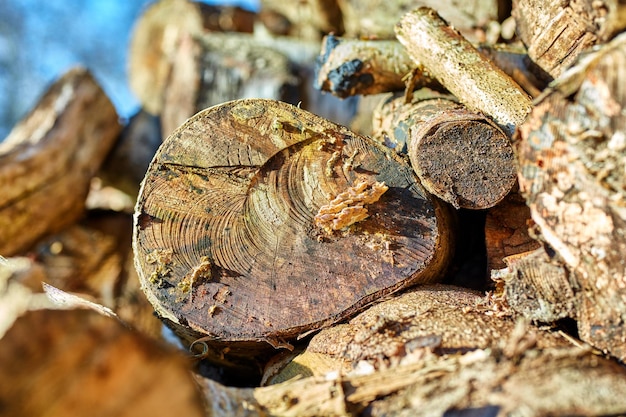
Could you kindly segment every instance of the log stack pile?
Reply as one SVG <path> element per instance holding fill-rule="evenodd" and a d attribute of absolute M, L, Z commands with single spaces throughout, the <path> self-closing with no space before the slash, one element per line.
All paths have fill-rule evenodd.
<path fill-rule="evenodd" d="M 484 0 L 463 6 L 452 0 L 311 0 L 295 2 L 262 1 L 258 14 L 231 7 L 210 7 L 187 0 L 160 0 L 151 5 L 138 20 L 129 49 L 129 82 L 143 108 L 123 126 L 106 95 L 86 69 L 77 68 L 62 76 L 0 146 L 0 381 L 0 410 L 10 415 L 133 415 L 153 413 L 226 416 L 471 415 L 617 415 L 626 413 L 626 202 L 626 117 L 626 8 L 618 1 L 558 2 Z M 163 340 L 165 328 L 178 343 L 175 348 Z"/>

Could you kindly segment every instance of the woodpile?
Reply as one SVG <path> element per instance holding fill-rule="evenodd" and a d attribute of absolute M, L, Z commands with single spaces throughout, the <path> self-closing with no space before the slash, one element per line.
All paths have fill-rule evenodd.
<path fill-rule="evenodd" d="M 89 70 L 77 67 L 60 77 L 0 146 L 0 382 L 0 409 L 8 415 L 133 415 L 172 414 L 220 416 L 486 415 L 626 415 L 626 180 L 626 8 L 618 1 L 541 2 L 533 0 L 471 2 L 472 7 L 450 0 L 311 0 L 295 2 L 262 1 L 259 13 L 180 0 L 160 0 L 148 7 L 138 21 L 129 46 L 129 84 L 143 106 L 125 125 Z"/>

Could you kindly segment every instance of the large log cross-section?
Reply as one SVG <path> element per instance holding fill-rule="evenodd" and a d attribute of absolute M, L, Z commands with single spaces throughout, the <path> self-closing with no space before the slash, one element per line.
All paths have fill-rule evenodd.
<path fill-rule="evenodd" d="M 377 298 L 415 283 L 432 281 L 440 276 L 449 256 L 449 230 L 446 209 L 423 191 L 410 168 L 392 150 L 294 106 L 272 100 L 252 99 L 227 102 L 200 112 L 170 135 L 152 161 L 138 197 L 134 238 L 136 263 L 146 293 L 160 315 L 179 325 L 187 325 L 194 336 L 204 336 L 218 343 L 251 347 L 276 346 L 299 335 L 347 317 Z"/>

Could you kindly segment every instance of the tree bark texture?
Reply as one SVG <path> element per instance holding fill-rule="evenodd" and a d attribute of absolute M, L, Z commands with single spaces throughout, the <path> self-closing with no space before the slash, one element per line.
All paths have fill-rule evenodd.
<path fill-rule="evenodd" d="M 578 0 L 570 1 L 514 0 L 512 14 L 516 21 L 518 34 L 522 40 L 527 46 L 529 55 L 538 65 L 555 78 L 562 74 L 575 60 L 579 54 L 594 45 L 608 41 L 614 34 L 626 28 L 626 7 L 621 2 L 614 0 L 591 1 Z"/>
<path fill-rule="evenodd" d="M 537 224 L 540 238 L 558 254 L 566 266 L 577 277 L 572 289 L 581 297 L 576 310 L 581 339 L 624 360 L 626 356 L 626 273 L 623 258 L 626 248 L 624 226 L 626 219 L 623 203 L 625 197 L 623 175 L 626 164 L 624 159 L 626 119 L 623 109 L 626 105 L 625 85 L 626 51 L 626 35 L 620 35 L 596 52 L 585 57 L 579 65 L 567 71 L 562 78 L 556 81 L 555 88 L 537 104 L 528 121 L 520 129 L 519 153 L 520 157 L 520 187 L 528 202 L 533 220 Z"/>
<path fill-rule="evenodd" d="M 418 282 L 439 279 L 450 255 L 450 233 L 446 208 L 424 193 L 410 167 L 389 149 L 291 105 L 269 100 L 251 99 L 231 102 L 202 111 L 170 135 L 158 152 L 147 173 L 137 205 L 134 238 L 135 261 L 146 293 L 160 315 L 180 325 L 186 324 L 198 335 L 207 336 L 207 342 L 248 345 L 261 349 L 286 341 L 347 317 L 379 297 Z"/>
<path fill-rule="evenodd" d="M 121 129 L 115 108 L 97 83 L 86 70 L 78 68 L 69 71 L 48 90 L 37 105 L 12 131 L 0 146 L 0 253 L 6 257 L 26 250 L 42 237 L 60 230 L 74 222 L 83 214 L 90 181 L 113 145 Z"/>
<path fill-rule="evenodd" d="M 470 111 L 452 96 L 441 94 L 425 88 L 414 93 L 412 103 L 405 103 L 404 97 L 386 100 L 373 116 L 374 124 L 373 137 L 401 153 L 408 154 L 412 166 L 424 187 L 431 193 L 458 208 L 481 209 L 492 207 L 504 198 L 515 185 L 517 173 L 513 149 L 507 136 L 494 122 L 480 114 Z"/>
<path fill-rule="evenodd" d="M 439 82 L 471 110 L 481 111 L 493 118 L 507 134 L 512 134 L 516 126 L 523 122 L 531 109 L 530 97 L 508 76 L 488 59 L 474 48 L 460 33 L 450 26 L 433 9 L 422 7 L 406 14 L 395 27 L 397 36 L 415 62 L 424 66 L 430 74 L 434 75 Z"/>

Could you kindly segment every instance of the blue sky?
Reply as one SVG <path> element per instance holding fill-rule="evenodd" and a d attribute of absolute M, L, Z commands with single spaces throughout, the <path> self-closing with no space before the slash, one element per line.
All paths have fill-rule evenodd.
<path fill-rule="evenodd" d="M 122 117 L 128 117 L 137 110 L 138 104 L 129 89 L 126 77 L 126 62 L 128 45 L 134 23 L 145 7 L 154 1 L 147 0 L 0 0 L 0 141 L 6 136 L 13 125 L 34 106 L 49 84 L 71 67 L 79 64 L 89 68 L 111 98 Z M 234 4 L 255 11 L 258 7 L 258 0 L 211 0 L 203 2 L 213 4 Z"/>

